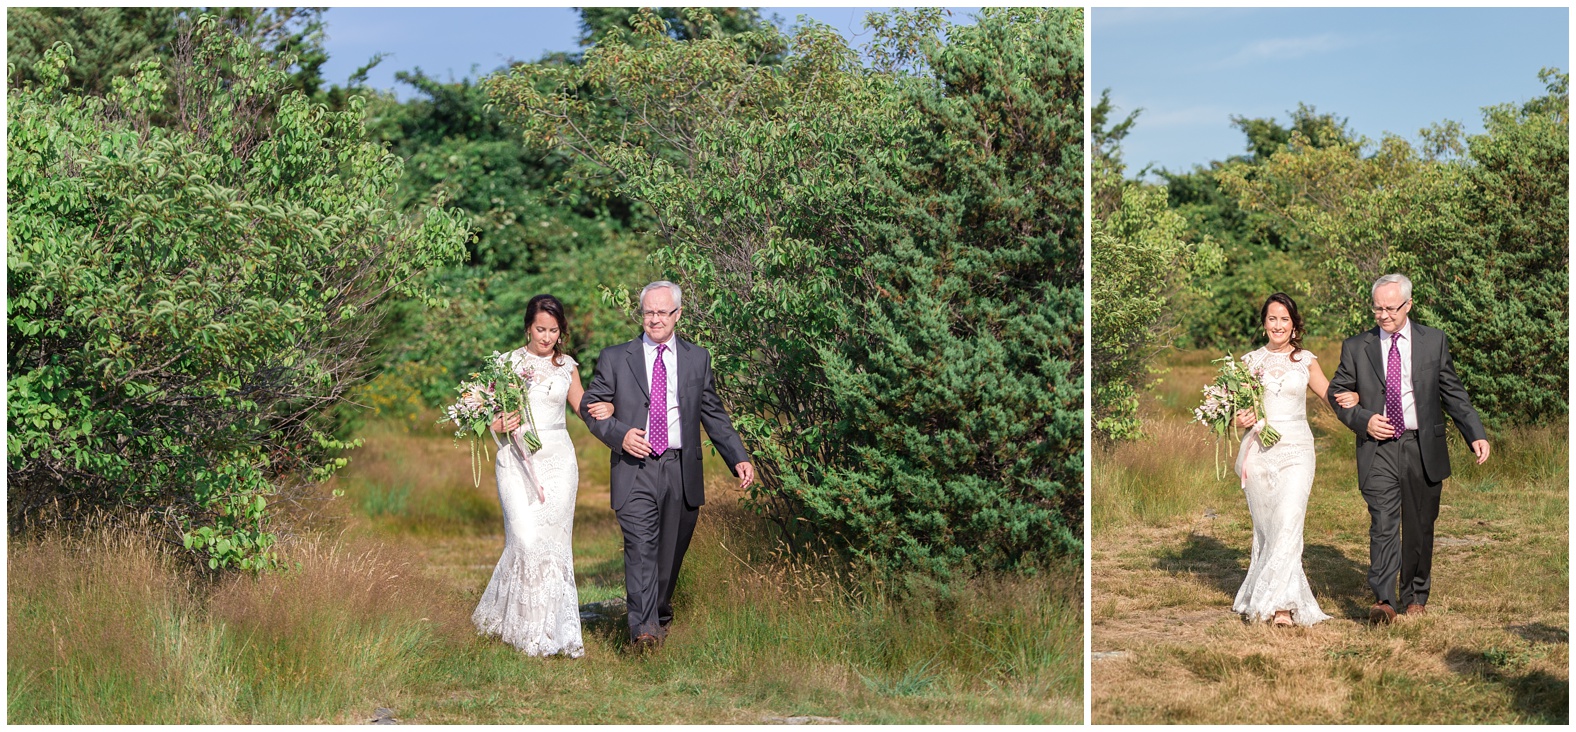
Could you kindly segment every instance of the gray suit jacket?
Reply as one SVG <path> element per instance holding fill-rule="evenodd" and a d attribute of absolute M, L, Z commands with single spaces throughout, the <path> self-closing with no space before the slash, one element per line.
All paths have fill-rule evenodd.
<path fill-rule="evenodd" d="M 641 339 L 637 339 L 603 349 L 599 355 L 595 375 L 582 400 L 580 414 L 593 434 L 611 449 L 610 491 L 612 508 L 616 511 L 622 507 L 628 496 L 641 460 L 624 453 L 622 442 L 629 429 L 648 429 L 650 377 L 647 372 Z M 675 336 L 677 363 L 677 387 L 680 415 L 680 437 L 683 447 L 681 466 L 686 504 L 698 508 L 705 502 L 700 428 L 703 423 L 710 439 L 730 468 L 750 459 L 715 391 L 709 351 Z M 606 420 L 594 420 L 589 415 L 588 406 L 598 402 L 611 402 L 615 413 Z"/>
<path fill-rule="evenodd" d="M 1453 367 L 1446 334 L 1412 321 L 1412 375 L 1419 444 L 1427 477 L 1430 482 L 1441 482 L 1451 475 L 1443 411 L 1448 411 L 1468 443 L 1487 437 L 1484 427 Z M 1378 442 L 1367 433 L 1368 423 L 1373 414 L 1384 414 L 1385 354 L 1381 353 L 1380 330 L 1376 328 L 1345 340 L 1342 345 L 1339 365 L 1326 396 L 1339 419 L 1356 433 L 1359 481 L 1366 480 Z M 1361 399 L 1352 409 L 1342 409 L 1335 402 L 1334 396 L 1340 391 L 1356 391 Z"/>

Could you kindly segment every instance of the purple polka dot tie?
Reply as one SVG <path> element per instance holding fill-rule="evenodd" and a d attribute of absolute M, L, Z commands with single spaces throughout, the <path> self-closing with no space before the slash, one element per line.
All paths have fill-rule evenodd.
<path fill-rule="evenodd" d="M 1385 415 L 1396 430 L 1395 438 L 1399 438 L 1405 429 L 1404 414 L 1402 406 L 1402 364 L 1398 344 L 1401 337 L 1400 333 L 1394 333 L 1392 337 L 1388 356 L 1385 399 Z"/>
<path fill-rule="evenodd" d="M 654 455 L 660 456 L 668 447 L 669 442 L 668 427 L 667 383 L 668 375 L 663 353 L 667 348 L 666 344 L 660 344 L 652 371 L 650 409 L 648 420 L 648 440 Z"/>

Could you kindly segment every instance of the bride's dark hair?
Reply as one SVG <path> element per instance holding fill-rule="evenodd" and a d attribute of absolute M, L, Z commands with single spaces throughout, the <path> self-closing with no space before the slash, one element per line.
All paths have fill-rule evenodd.
<path fill-rule="evenodd" d="M 533 297 L 528 303 L 524 317 L 524 325 L 528 340 L 531 327 L 539 313 L 546 313 L 552 316 L 556 321 L 560 330 L 559 340 L 554 344 L 553 366 L 561 365 L 563 354 L 562 347 L 568 336 L 567 321 L 562 303 L 554 296 L 547 294 L 541 294 Z"/>
<path fill-rule="evenodd" d="M 1268 308 L 1271 303 L 1280 303 L 1285 307 L 1292 322 L 1292 332 L 1289 342 L 1293 349 L 1290 358 L 1294 363 L 1296 359 L 1296 354 L 1302 347 L 1303 322 L 1295 303 L 1285 292 L 1276 292 L 1268 297 L 1259 312 L 1259 323 L 1262 328 L 1268 316 Z"/>

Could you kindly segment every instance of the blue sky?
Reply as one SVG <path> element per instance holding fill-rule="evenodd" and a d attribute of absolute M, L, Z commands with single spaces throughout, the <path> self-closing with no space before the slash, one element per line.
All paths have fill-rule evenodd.
<path fill-rule="evenodd" d="M 324 12 L 329 60 L 322 71 L 329 84 L 345 85 L 349 75 L 379 51 L 389 55 L 368 77 L 373 88 L 394 89 L 402 99 L 409 97 L 410 87 L 396 84 L 393 73 L 419 67 L 429 75 L 443 80 L 475 77 L 473 64 L 482 76 L 512 60 L 534 61 L 547 52 L 580 50 L 575 40 L 579 37 L 578 12 L 572 7 L 498 8 L 388 8 L 334 7 Z M 865 13 L 886 8 L 832 7 L 794 8 L 762 8 L 761 15 L 769 19 L 775 14 L 792 26 L 801 13 L 840 30 L 857 47 L 869 40 L 870 32 L 862 28 Z M 953 22 L 965 22 L 973 8 L 954 8 Z"/>
<path fill-rule="evenodd" d="M 1285 124 L 1300 101 L 1345 118 L 1354 131 L 1375 140 L 1388 131 L 1414 140 L 1418 130 L 1445 119 L 1461 122 L 1469 132 L 1481 132 L 1481 107 L 1508 102 L 1520 102 L 1544 93 L 1536 72 L 1545 65 L 1570 70 L 1568 9 L 1368 8 L 1265 9 L 1094 8 L 1091 17 L 1091 99 L 1109 87 L 1119 114 L 1144 109 L 1123 147 L 1131 175 L 1147 164 L 1178 171 L 1243 152 L 1246 140 L 1230 123 L 1230 116 L 1273 117 Z"/>

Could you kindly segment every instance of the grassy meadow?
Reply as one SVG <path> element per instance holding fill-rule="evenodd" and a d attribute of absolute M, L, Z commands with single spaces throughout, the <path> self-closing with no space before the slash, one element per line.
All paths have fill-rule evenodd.
<path fill-rule="evenodd" d="M 712 455 L 708 496 L 675 599 L 676 621 L 666 646 L 651 655 L 631 655 L 621 615 L 586 624 L 584 659 L 532 658 L 475 633 L 468 620 L 504 543 L 490 464 L 480 488 L 473 487 L 463 443 L 456 447 L 443 429 L 383 422 L 366 429 L 366 444 L 332 483 L 344 496 L 290 509 L 302 532 L 281 544 L 288 571 L 209 582 L 180 570 L 134 532 L 112 529 L 11 543 L 8 548 L 8 716 L 11 723 L 365 723 L 382 707 L 403 723 L 763 723 L 786 721 L 869 723 L 1077 723 L 1082 717 L 1081 577 L 1075 567 L 1029 579 L 980 579 L 943 596 L 898 598 L 870 581 L 782 555 L 762 520 L 737 505 L 736 482 Z M 582 605 L 622 597 L 621 537 L 607 498 L 607 451 L 571 418 L 582 466 L 573 544 Z"/>
<path fill-rule="evenodd" d="M 1365 622 L 1372 599 L 1366 585 L 1368 516 L 1357 486 L 1353 436 L 1310 394 L 1309 415 L 1317 443 L 1318 469 L 1306 519 L 1304 565 L 1315 596 L 1331 620 L 1309 628 L 1282 629 L 1246 624 L 1229 609 L 1249 563 L 1252 521 L 1225 453 L 1220 454 L 1227 477 L 1216 480 L 1213 436 L 1200 425 L 1186 423 L 1212 373 L 1214 353 L 1180 352 L 1145 399 L 1146 441 L 1097 448 L 1092 457 L 1092 710 L 1095 723 L 1569 723 L 1568 436 L 1564 426 L 1516 429 L 1493 437 L 1490 461 L 1478 467 L 1452 426 L 1453 478 L 1445 483 L 1436 533 L 1430 615 L 1372 629 Z M 1334 374 L 1340 344 L 1312 344 L 1327 375 Z"/>

